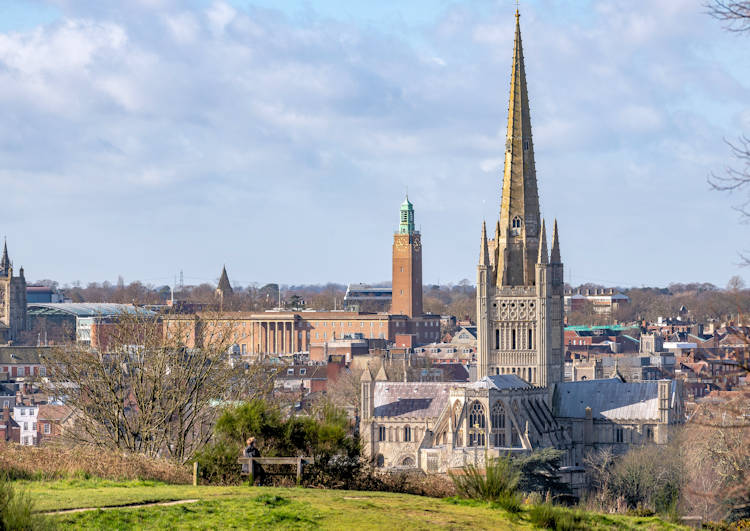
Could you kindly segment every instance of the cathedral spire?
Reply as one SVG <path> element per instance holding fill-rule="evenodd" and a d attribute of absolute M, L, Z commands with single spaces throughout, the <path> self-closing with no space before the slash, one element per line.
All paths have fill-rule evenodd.
<path fill-rule="evenodd" d="M 542 219 L 540 235 L 539 252 L 537 262 L 539 264 L 548 264 L 548 254 L 545 224 L 544 220 Z"/>
<path fill-rule="evenodd" d="M 557 222 L 555 218 L 554 224 L 551 255 L 550 262 L 554 264 L 562 264 L 561 258 L 558 231 Z"/>
<path fill-rule="evenodd" d="M 480 253 L 479 266 L 489 266 L 489 256 L 488 243 L 486 231 L 486 225 L 483 220 L 482 229 L 481 242 Z"/>
<path fill-rule="evenodd" d="M 11 266 L 10 261 L 8 256 L 7 245 L 7 239 L 4 242 L 2 258 L 0 258 L 0 273 L 6 275 L 9 270 Z"/>
<path fill-rule="evenodd" d="M 513 285 L 531 285 L 535 282 L 531 272 L 538 255 L 540 221 L 538 192 L 535 168 L 529 105 L 520 26 L 520 16 L 517 12 L 510 88 L 504 170 L 502 189 L 500 219 L 500 239 L 498 247 L 508 249 L 506 263 L 502 262 L 498 264 L 498 283 Z"/>

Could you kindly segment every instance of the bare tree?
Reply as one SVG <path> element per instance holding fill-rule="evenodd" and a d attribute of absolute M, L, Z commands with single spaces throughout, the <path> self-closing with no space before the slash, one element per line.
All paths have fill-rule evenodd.
<path fill-rule="evenodd" d="M 206 444 L 211 437 L 214 420 L 222 403 L 271 391 L 273 376 L 263 365 L 244 366 L 233 363 L 228 353 L 233 343 L 233 330 L 217 316 L 213 319 L 204 319 L 199 327 L 189 320 L 179 321 L 165 330 L 158 318 L 141 312 L 133 315 L 122 315 L 113 323 L 103 323 L 97 332 L 99 348 L 95 350 L 73 343 L 55 348 L 45 359 L 48 377 L 43 385 L 49 394 L 60 396 L 76 411 L 75 427 L 68 434 L 73 441 L 149 455 L 169 457 L 179 462 L 185 462 Z M 200 348 L 189 348 L 188 344 L 197 344 Z"/>
<path fill-rule="evenodd" d="M 725 140 L 729 146 L 732 154 L 737 163 L 735 167 L 727 166 L 722 174 L 712 174 L 709 178 L 709 183 L 713 189 L 730 193 L 737 192 L 750 191 L 750 138 L 742 134 L 736 143 Z M 706 5 L 709 14 L 716 19 L 723 22 L 726 30 L 734 32 L 750 32 L 750 0 L 710 0 Z M 744 220 L 750 221 L 750 192 L 747 196 L 736 208 Z M 742 265 L 750 265 L 750 251 L 741 252 Z"/>
<path fill-rule="evenodd" d="M 706 5 L 709 14 L 713 17 L 725 23 L 725 28 L 729 31 L 739 32 L 750 31 L 750 1 L 744 0 L 739 1 L 729 0 L 711 0 Z"/>

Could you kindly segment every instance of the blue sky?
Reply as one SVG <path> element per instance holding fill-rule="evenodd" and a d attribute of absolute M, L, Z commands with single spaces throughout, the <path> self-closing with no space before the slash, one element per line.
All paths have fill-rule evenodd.
<path fill-rule="evenodd" d="M 141 279 L 154 284 L 168 283 L 183 269 L 187 282 L 216 281 L 223 263 L 237 283 L 375 282 L 389 279 L 392 235 L 407 187 L 424 237 L 424 281 L 445 283 L 474 278 L 482 219 L 492 224 L 498 215 L 515 3 L 509 0 L 379 2 L 276 0 L 5 0 L 0 6 L 0 234 L 7 235 L 11 256 L 31 280 L 51 278 L 64 282 Z M 748 239 L 748 228 L 732 208 L 742 200 L 710 191 L 705 178 L 729 162 L 729 150 L 723 141 L 750 132 L 750 38 L 725 32 L 696 0 L 654 0 L 644 9 L 627 0 L 574 2 L 539 0 L 520 3 L 542 215 L 559 221 L 567 281 L 629 286 L 706 280 L 723 286 L 732 275 L 749 276 L 737 263 Z"/>

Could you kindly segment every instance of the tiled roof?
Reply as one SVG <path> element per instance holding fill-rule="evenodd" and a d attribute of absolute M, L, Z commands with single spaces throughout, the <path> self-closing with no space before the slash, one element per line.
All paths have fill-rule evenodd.
<path fill-rule="evenodd" d="M 0 364 L 40 364 L 40 354 L 46 350 L 44 347 L 0 347 Z"/>
<path fill-rule="evenodd" d="M 383 417 L 432 418 L 437 417 L 448 400 L 450 388 L 460 384 L 454 383 L 398 382 L 376 382 L 374 390 L 374 417 Z"/>
<path fill-rule="evenodd" d="M 593 418 L 602 418 L 628 420 L 649 419 L 658 419 L 658 381 L 636 382 L 624 382 L 614 379 L 589 380 L 570 382 L 563 382 L 556 385 L 553 397 L 553 410 L 556 417 L 579 418 L 585 418 L 585 407 L 591 407 Z M 671 382 L 672 392 L 675 393 L 675 383 Z"/>
<path fill-rule="evenodd" d="M 39 406 L 38 416 L 37 414 L 38 420 L 62 421 L 70 415 L 72 411 L 71 407 L 64 405 L 43 404 Z"/>

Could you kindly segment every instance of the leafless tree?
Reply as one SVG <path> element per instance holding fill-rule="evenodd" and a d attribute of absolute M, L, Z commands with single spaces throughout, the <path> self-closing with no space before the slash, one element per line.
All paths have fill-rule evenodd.
<path fill-rule="evenodd" d="M 736 142 L 726 141 L 736 162 L 736 166 L 727 166 L 722 174 L 712 174 L 709 178 L 709 183 L 713 189 L 731 193 L 749 191 L 748 195 L 736 208 L 744 220 L 750 221 L 750 139 L 743 134 Z M 726 30 L 733 32 L 750 32 L 750 0 L 710 0 L 706 5 L 709 14 L 716 19 L 723 22 Z M 745 250 L 741 255 L 743 265 L 750 265 L 750 251 Z"/>
<path fill-rule="evenodd" d="M 179 462 L 185 462 L 206 444 L 211 437 L 214 420 L 222 404 L 271 391 L 274 373 L 262 365 L 234 364 L 228 353 L 233 343 L 233 329 L 222 322 L 219 315 L 212 319 L 204 319 L 200 328 L 187 319 L 165 329 L 159 319 L 141 312 L 133 315 L 121 315 L 116 322 L 104 324 L 97 334 L 100 347 L 96 350 L 74 343 L 54 348 L 45 360 L 48 377 L 43 384 L 47 393 L 60 396 L 75 410 L 76 426 L 67 434 L 73 441 L 149 455 L 169 457 Z M 188 342 L 196 344 L 201 348 L 188 348 Z M 193 335 L 202 336 L 193 343 Z"/>

